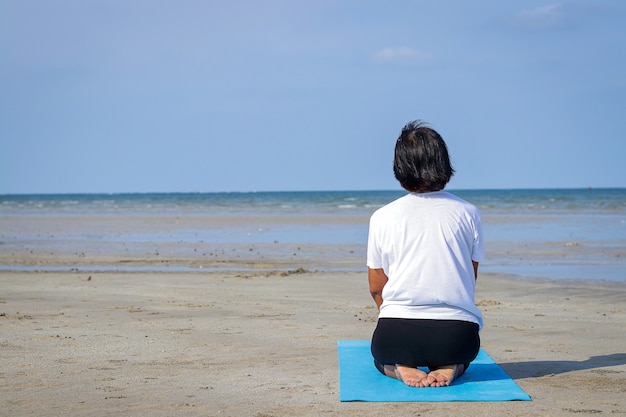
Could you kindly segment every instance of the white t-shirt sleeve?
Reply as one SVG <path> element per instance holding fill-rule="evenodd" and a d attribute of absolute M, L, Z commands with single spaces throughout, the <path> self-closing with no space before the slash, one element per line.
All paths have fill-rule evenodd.
<path fill-rule="evenodd" d="M 374 214 L 370 219 L 368 236 L 367 249 L 367 264 L 368 268 L 374 269 L 378 269 L 383 268 L 382 259 L 382 255 L 377 238 L 376 233 L 377 229 L 375 225 L 376 221 L 376 215 Z"/>
<path fill-rule="evenodd" d="M 479 263 L 484 261 L 485 259 L 484 243 L 481 219 L 478 210 L 473 217 L 475 229 L 474 234 L 474 243 L 472 249 L 472 260 Z"/>

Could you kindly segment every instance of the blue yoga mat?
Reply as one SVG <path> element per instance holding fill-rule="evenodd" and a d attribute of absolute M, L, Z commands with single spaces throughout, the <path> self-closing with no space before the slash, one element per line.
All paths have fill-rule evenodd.
<path fill-rule="evenodd" d="M 463 375 L 455 380 L 449 387 L 436 387 L 418 388 L 408 387 L 398 380 L 382 375 L 374 366 L 370 350 L 370 340 L 340 340 L 338 344 L 338 348 L 340 379 L 340 401 L 395 402 L 442 402 L 461 401 L 488 402 L 517 400 L 530 401 L 530 397 L 481 349 L 478 356 Z"/>

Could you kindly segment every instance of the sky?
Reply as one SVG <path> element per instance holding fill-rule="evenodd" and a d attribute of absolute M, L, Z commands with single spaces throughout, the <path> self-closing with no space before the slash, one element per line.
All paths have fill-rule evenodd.
<path fill-rule="evenodd" d="M 626 2 L 619 0 L 542 1 L 460 0 L 424 1 L 317 0 L 313 1 L 179 0 L 0 0 L 0 194 L 353 190 L 399 189 L 392 170 L 393 147 L 403 125 L 414 119 L 424 120 L 446 140 L 456 172 L 448 189 L 626 187 Z"/>

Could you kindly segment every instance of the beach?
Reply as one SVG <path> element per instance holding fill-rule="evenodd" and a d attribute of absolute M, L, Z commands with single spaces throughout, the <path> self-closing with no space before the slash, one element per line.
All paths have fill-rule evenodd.
<path fill-rule="evenodd" d="M 623 415 L 626 411 L 626 353 L 624 342 L 626 327 L 626 289 L 623 284 L 510 279 L 496 274 L 480 275 L 477 302 L 485 314 L 486 325 L 481 334 L 482 346 L 532 398 L 532 402 L 464 403 L 340 403 L 338 389 L 337 340 L 370 338 L 377 315 L 368 294 L 364 272 L 307 272 L 295 270 L 271 273 L 263 272 L 118 273 L 2 272 L 0 304 L 2 329 L 1 414 L 8 416 L 44 415 L 221 416 L 308 416 L 331 415 L 387 416 L 391 414 L 446 416 L 456 412 L 470 415 L 517 416 Z"/>
<path fill-rule="evenodd" d="M 353 216 L 209 215 L 182 216 L 178 214 L 118 215 L 92 213 L 0 216 L 0 379 L 0 416 L 66 415 L 71 416 L 308 416 L 331 415 L 380 416 L 398 415 L 445 416 L 456 414 L 495 416 L 564 416 L 598 414 L 619 416 L 626 414 L 626 282 L 595 279 L 545 279 L 480 270 L 476 300 L 486 319 L 481 336 L 483 349 L 533 398 L 531 402 L 455 403 L 388 403 L 340 402 L 336 341 L 369 339 L 376 323 L 376 310 L 368 292 L 363 241 L 328 242 L 317 238 L 312 230 L 332 233 L 368 223 L 366 213 Z M 512 259 L 550 258 L 568 260 L 624 259 L 624 245 L 561 239 L 488 245 L 488 257 Z M 300 241 L 274 231 L 284 227 L 306 233 Z M 219 233 L 240 231 L 246 238 L 227 239 Z"/>

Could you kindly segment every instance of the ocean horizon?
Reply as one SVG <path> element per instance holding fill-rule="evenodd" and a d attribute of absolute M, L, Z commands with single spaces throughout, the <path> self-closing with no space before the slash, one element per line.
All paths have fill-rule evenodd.
<path fill-rule="evenodd" d="M 357 205 L 377 205 L 406 194 L 404 189 L 388 190 L 331 190 L 295 191 L 229 191 L 207 192 L 171 192 L 47 193 L 0 194 L 0 214 L 17 205 L 21 208 L 32 207 L 46 208 L 53 207 L 58 203 L 69 205 L 96 203 L 89 209 L 96 209 L 99 203 L 104 207 L 109 203 L 116 203 L 141 206 L 151 208 L 150 203 L 156 203 L 160 208 L 168 205 L 189 206 L 201 204 L 207 206 L 235 206 L 241 204 L 252 204 L 260 206 L 283 205 L 331 206 L 336 203 L 353 201 Z M 563 207 L 557 203 L 569 203 L 581 208 L 602 206 L 619 209 L 626 207 L 626 188 L 531 188 L 509 189 L 449 189 L 445 190 L 480 206 L 494 207 L 504 204 L 529 204 L 538 203 L 545 208 L 556 203 L 558 209 Z"/>
<path fill-rule="evenodd" d="M 95 246 L 111 243 L 169 245 L 173 247 L 190 242 L 210 243 L 219 246 L 266 245 L 270 248 L 284 245 L 351 246 L 353 257 L 364 257 L 369 217 L 376 209 L 404 195 L 405 190 L 209 192 L 135 193 L 0 194 L 0 218 L 9 224 L 20 221 L 23 226 L 0 231 L 0 253 L 5 252 L 5 259 L 11 259 L 7 251 L 22 249 L 34 243 L 52 248 L 61 244 Z M 626 282 L 626 188 L 567 188 L 563 189 L 526 189 L 446 190 L 476 205 L 482 214 L 488 260 L 481 265 L 481 271 L 507 273 L 523 276 L 554 279 L 588 279 Z M 58 231 L 53 235 L 33 230 L 31 225 L 40 220 L 83 219 L 92 217 L 138 221 L 143 218 L 196 219 L 199 223 L 192 229 L 181 227 L 163 232 L 157 229 L 139 232 L 74 230 Z M 241 222 L 207 222 L 202 219 L 235 219 L 248 219 Z M 18 267 L 5 260 L 0 269 Z M 330 266 L 339 255 L 326 255 Z M 284 256 L 279 250 L 266 256 Z M 319 260 L 320 268 L 324 267 L 323 255 Z M 359 265 L 359 258 L 351 264 Z"/>

